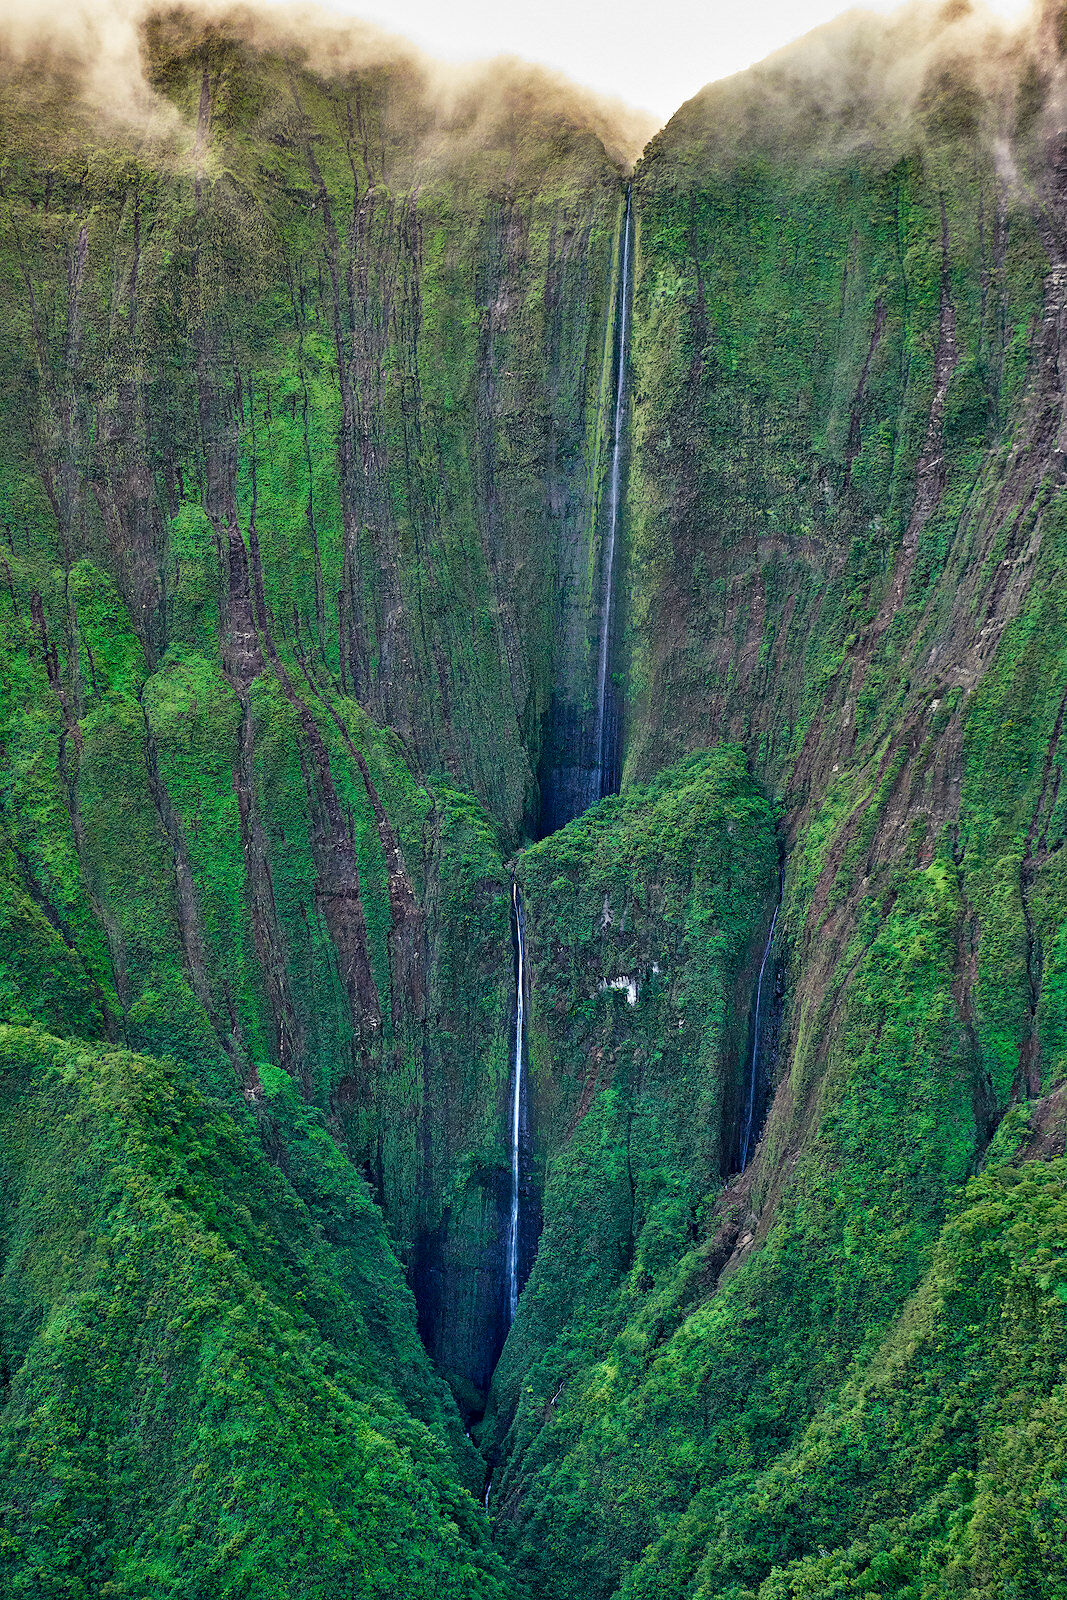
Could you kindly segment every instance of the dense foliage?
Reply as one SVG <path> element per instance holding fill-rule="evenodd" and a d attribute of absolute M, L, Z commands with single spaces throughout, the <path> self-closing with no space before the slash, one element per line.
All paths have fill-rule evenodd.
<path fill-rule="evenodd" d="M 5 1400 L 2 1429 L 4 1517 L 0 1562 L 6 1594 L 32 1596 L 254 1595 L 501 1596 L 515 1592 L 490 1548 L 485 1523 L 458 1480 L 457 1461 L 474 1482 L 473 1454 L 417 1341 L 408 1293 L 368 1189 L 282 1073 L 274 1072 L 257 1112 L 240 1118 L 198 1092 L 182 1069 L 125 1051 L 64 1042 L 34 1029 L 5 1028 L 2 1035 L 3 1329 Z"/>
<path fill-rule="evenodd" d="M 95 121 L 60 62 L 5 62 L 0 87 L 0 1558 L 5 1592 L 29 1597 L 536 1596 L 540 1600 L 1058 1599 L 1066 1592 L 1067 838 L 1067 568 L 1063 420 L 1067 412 L 1067 139 L 1056 132 L 1061 32 L 1000 45 L 957 5 L 921 21 L 856 21 L 691 101 L 649 147 L 632 181 L 636 255 L 613 667 L 624 708 L 624 790 L 540 840 L 562 773 L 588 773 L 620 306 L 623 169 L 603 117 L 539 75 L 506 65 L 444 93 L 423 65 L 390 46 L 357 63 L 239 17 L 162 9 L 140 34 L 152 130 Z M 511 879 L 526 902 L 528 1139 L 521 1161 L 525 1290 L 509 1332 L 505 1288 L 514 986 Z"/>
<path fill-rule="evenodd" d="M 630 785 L 687 750 L 737 740 L 777 809 L 787 858 L 778 950 L 785 967 L 783 1016 L 770 1028 L 776 1090 L 756 1160 L 742 1178 L 681 1162 L 690 1228 L 667 1235 L 655 1268 L 627 1278 L 624 1301 L 583 1302 L 526 1357 L 521 1344 L 558 1251 L 561 1282 L 579 1287 L 586 1216 L 608 1241 L 618 1206 L 606 1175 L 585 1189 L 584 1121 L 570 1145 L 556 1223 L 550 1167 L 544 1246 L 497 1383 L 519 1405 L 501 1446 L 498 1536 L 539 1593 L 551 1597 L 933 1596 L 971 1592 L 1053 1597 L 1063 1591 L 1063 1450 L 1055 1426 L 1065 1348 L 1055 1283 L 1061 1268 L 1062 1173 L 1000 1170 L 962 1198 L 1007 1107 L 1034 1096 L 1040 1135 L 1017 1139 L 1016 1157 L 1062 1153 L 1062 728 L 1067 678 L 1059 598 L 1063 592 L 1060 147 L 1036 108 L 1049 59 L 975 57 L 962 12 L 916 40 L 914 23 L 861 22 L 695 98 L 651 145 L 638 170 L 629 577 Z M 882 69 L 890 59 L 914 66 L 911 106 L 894 103 Z M 541 988 L 574 982 L 560 935 L 558 965 Z M 1042 1438 L 1048 1467 L 1009 1468 Z M 997 152 L 1010 145 L 1030 203 Z M 995 106 L 982 82 L 1004 72 Z"/>

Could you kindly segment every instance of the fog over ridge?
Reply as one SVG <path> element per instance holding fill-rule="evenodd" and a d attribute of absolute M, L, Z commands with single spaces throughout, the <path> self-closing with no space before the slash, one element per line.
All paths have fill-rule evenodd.
<path fill-rule="evenodd" d="M 199 0 L 173 5 L 141 0 L 9 0 L 0 19 L 0 70 L 62 79 L 86 110 L 106 127 L 188 145 L 194 132 L 171 103 L 155 91 L 145 67 L 145 29 L 151 27 L 207 38 L 213 33 L 239 40 L 256 52 L 279 54 L 327 79 L 381 67 L 394 67 L 411 78 L 435 112 L 444 142 L 477 137 L 487 117 L 533 109 L 591 131 L 615 158 L 625 163 L 634 161 L 659 124 L 646 113 L 586 89 L 554 70 L 507 56 L 460 65 L 437 62 L 408 41 L 359 18 L 341 15 L 313 4 L 259 6 L 239 0 Z"/>

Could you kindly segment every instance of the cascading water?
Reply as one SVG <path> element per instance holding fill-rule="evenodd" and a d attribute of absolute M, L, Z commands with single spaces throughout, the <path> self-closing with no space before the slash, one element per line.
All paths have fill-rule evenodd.
<path fill-rule="evenodd" d="M 628 184 L 619 252 L 618 296 L 613 354 L 615 376 L 611 447 L 602 551 L 596 686 L 596 714 L 592 744 L 596 766 L 581 783 L 570 783 L 560 794 L 548 794 L 546 812 L 552 827 L 562 826 L 588 806 L 617 789 L 617 721 L 610 677 L 615 578 L 625 441 L 625 408 L 634 244 L 634 222 L 631 190 Z M 515 1026 L 512 1047 L 512 1069 L 509 1138 L 511 1174 L 510 1205 L 506 1239 L 505 1277 L 507 1306 L 505 1328 L 510 1327 L 516 1313 L 520 1284 L 523 1229 L 521 1177 L 526 1118 L 526 1013 L 527 987 L 524 904 L 518 885 L 512 881 L 512 903 L 517 957 Z"/>
<path fill-rule="evenodd" d="M 525 1120 L 526 993 L 525 918 L 523 899 L 517 882 L 512 881 L 512 903 L 516 943 L 516 1006 L 513 1045 L 512 1091 L 510 1125 L 511 1182 L 509 1223 L 507 1237 L 506 1274 L 508 1304 L 507 1323 L 509 1327 L 515 1316 L 519 1294 L 520 1190 L 522 1142 Z"/>
<path fill-rule="evenodd" d="M 751 1148 L 758 1077 L 761 1007 L 764 976 L 772 946 L 781 901 L 775 908 L 761 962 L 757 983 L 747 1103 L 740 1148 L 740 1171 L 745 1171 Z"/>
<path fill-rule="evenodd" d="M 621 493 L 627 358 L 628 353 L 633 243 L 633 218 L 631 189 L 628 184 L 622 236 L 620 271 L 620 289 L 615 356 L 616 375 L 611 462 L 608 483 L 607 520 L 602 568 L 595 735 L 597 789 L 593 800 L 615 791 L 617 784 L 616 761 L 616 717 L 611 693 L 610 668 L 616 551 Z"/>

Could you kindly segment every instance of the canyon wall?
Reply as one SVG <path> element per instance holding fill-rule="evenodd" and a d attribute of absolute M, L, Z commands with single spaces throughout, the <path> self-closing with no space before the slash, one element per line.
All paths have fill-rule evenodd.
<path fill-rule="evenodd" d="M 624 137 L 578 96 L 515 64 L 450 82 L 395 46 L 346 62 L 237 13 L 156 12 L 137 35 L 154 122 L 103 122 L 56 58 L 6 63 L 0 88 L 0 562 L 0 1049 L 2 1570 L 13 1595 L 527 1595 L 538 1600 L 728 1600 L 1062 1593 L 1065 1312 L 1063 763 L 1067 229 L 1059 10 L 1012 42 L 956 5 L 896 20 L 848 20 L 685 105 L 629 174 Z M 526 1093 L 515 1322 L 508 1309 L 515 882 L 526 905 Z M 591 805 L 608 533 L 618 468 L 608 678 L 618 715 L 621 791 Z"/>
<path fill-rule="evenodd" d="M 785 893 L 774 942 L 776 1001 L 763 1027 L 769 1109 L 752 1162 L 731 1176 L 729 1138 L 710 1168 L 690 1150 L 665 1157 L 680 1200 L 673 1238 L 650 1219 L 613 1259 L 594 1298 L 583 1291 L 598 1238 L 608 1253 L 633 1204 L 601 1175 L 605 1155 L 640 1173 L 646 1130 L 638 1103 L 622 1133 L 583 1130 L 615 1109 L 605 1092 L 549 1175 L 543 1248 L 497 1375 L 498 1540 L 541 1595 L 602 1597 L 1055 1594 L 1066 1578 L 1053 1531 L 1064 1456 L 1055 1435 L 1063 1345 L 1062 1268 L 1047 1257 L 1064 1169 L 1012 1165 L 1030 1155 L 1062 1157 L 1063 755 L 1064 209 L 1058 22 L 1048 15 L 1040 44 L 999 45 L 961 7 L 898 21 L 849 20 L 688 103 L 648 148 L 633 182 L 638 221 L 627 591 L 627 794 L 691 749 L 740 747 L 779 823 Z M 590 987 L 561 951 L 542 993 L 557 1062 Z M 644 993 L 611 1042 L 589 1041 L 586 1071 L 621 1095 L 643 1030 Z M 770 925 L 774 868 L 750 858 L 747 891 L 731 904 Z M 714 1072 L 736 1131 L 740 1082 L 736 1043 Z M 751 1011 L 759 939 L 750 924 L 746 988 L 727 1013 L 738 1026 Z M 559 1262 L 571 1291 L 563 1315 L 544 1325 Z M 689 1043 L 686 1106 L 710 1080 Z"/>

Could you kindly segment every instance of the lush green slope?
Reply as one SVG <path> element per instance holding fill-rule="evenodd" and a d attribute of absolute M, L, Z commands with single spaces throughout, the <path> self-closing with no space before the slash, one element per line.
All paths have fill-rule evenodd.
<path fill-rule="evenodd" d="M 3 1499 L 9 1586 L 26 1593 L 371 1594 L 504 1592 L 475 1495 L 483 1486 L 450 1394 L 430 1374 L 414 1322 L 464 1402 L 479 1409 L 502 1340 L 510 939 L 504 853 L 538 809 L 535 771 L 552 758 L 549 710 L 555 687 L 587 671 L 580 588 L 594 584 L 603 351 L 610 346 L 620 170 L 581 105 L 516 68 L 471 84 L 446 110 L 422 65 L 396 50 L 350 70 L 312 71 L 295 40 L 254 45 L 247 20 L 205 22 L 173 10 L 143 33 L 145 75 L 174 116 L 152 132 L 98 123 L 54 63 L 6 70 L 2 87 L 0 494 L 3 540 L 0 610 L 0 991 L 5 1021 L 67 1042 L 41 1045 L 34 1083 L 7 1097 L 10 1283 L 1 1345 L 8 1380 Z"/>
<path fill-rule="evenodd" d="M 95 122 L 54 60 L 3 70 L 0 184 L 0 1206 L 0 1556 L 8 1589 L 28 1595 L 532 1595 L 552 1600 L 730 1600 L 1063 1595 L 1066 916 L 1062 729 L 1067 696 L 1067 520 L 1063 504 L 1067 258 L 1057 21 L 1007 50 L 956 6 L 921 21 L 852 23 L 692 101 L 650 146 L 636 174 L 630 454 L 617 598 L 627 710 L 624 792 L 532 845 L 562 771 L 586 761 L 617 319 L 623 167 L 598 113 L 513 66 L 442 91 L 424 65 L 389 46 L 354 64 L 237 16 L 160 12 L 141 33 L 153 131 Z M 521 1257 L 534 1268 L 505 1344 L 512 1008 L 511 874 L 524 891 L 530 988 Z M 477 1501 L 490 1466 L 493 1543 Z M 742 1163 L 749 1098 L 759 1143 Z"/>
<path fill-rule="evenodd" d="M 515 1592 L 490 1548 L 485 1521 L 459 1482 L 478 1483 L 473 1454 L 416 1338 L 408 1293 L 366 1186 L 282 1073 L 275 1071 L 256 1111 L 241 1118 L 197 1092 L 185 1072 L 145 1056 L 63 1042 L 38 1030 L 6 1027 L 2 1037 L 3 1331 L 5 1398 L 2 1426 L 4 1592 L 37 1596 L 146 1595 L 502 1595 Z"/>
<path fill-rule="evenodd" d="M 777 857 L 770 809 L 747 773 L 738 749 L 724 746 L 661 773 L 652 784 L 607 801 L 522 855 L 518 866 L 529 918 L 531 975 L 530 1063 L 536 1143 L 552 1153 L 545 1185 L 545 1223 L 537 1260 L 497 1377 L 498 1399 L 540 1418 L 553 1394 L 557 1404 L 582 1353 L 601 1348 L 662 1282 L 693 1237 L 707 1197 L 736 1161 L 736 1132 L 748 1085 L 748 1005 L 777 886 Z M 525 1389 L 516 1380 L 532 1358 Z"/>
<path fill-rule="evenodd" d="M 374 1186 L 419 1291 L 427 1337 L 455 1380 L 483 1391 L 502 1337 L 499 1237 L 509 930 L 502 852 L 539 809 L 534 774 L 552 755 L 549 710 L 556 685 L 585 683 L 578 589 L 594 584 L 604 348 L 610 348 L 613 257 L 622 197 L 618 171 L 581 107 L 516 68 L 472 84 L 446 113 L 422 66 L 402 55 L 325 77 L 289 54 L 254 49 L 240 20 L 207 25 L 176 11 L 148 25 L 145 72 L 187 128 L 161 143 L 69 115 L 70 87 L 48 73 L 9 76 L 4 93 L 0 494 L 4 529 L 4 933 L 10 1018 L 183 1058 L 214 1093 L 259 1096 L 262 1062 L 283 1067 L 324 1112 Z M 555 647 L 565 617 L 569 655 Z"/>

